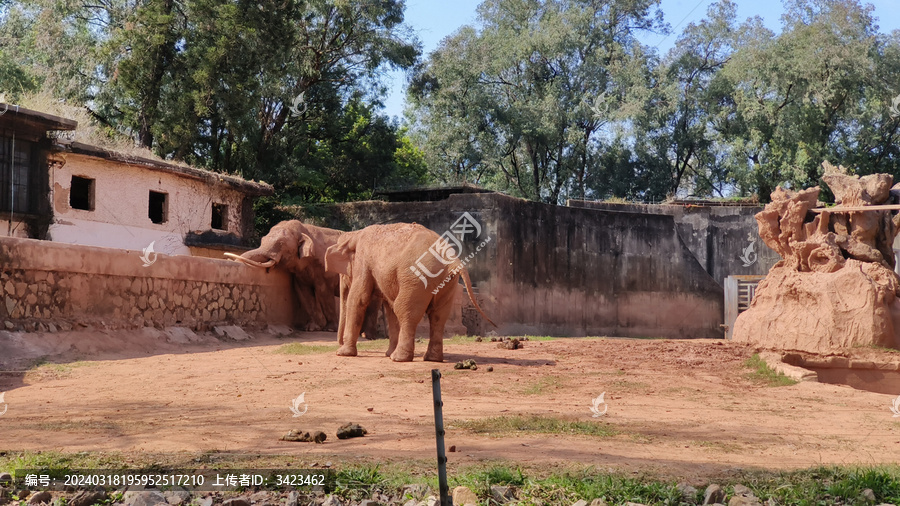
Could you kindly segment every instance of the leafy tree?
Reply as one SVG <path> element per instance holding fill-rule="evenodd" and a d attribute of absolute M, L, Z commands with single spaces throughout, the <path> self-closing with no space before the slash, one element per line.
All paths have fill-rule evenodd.
<path fill-rule="evenodd" d="M 660 13 L 650 14 L 656 3 L 651 0 L 602 2 L 585 0 L 486 0 L 479 9 L 480 30 L 467 26 L 446 40 L 419 71 L 411 87 L 412 113 L 416 118 L 415 130 L 439 179 L 447 181 L 485 181 L 490 185 L 530 199 L 556 203 L 568 196 L 584 197 L 587 193 L 586 177 L 597 165 L 603 125 L 610 121 L 609 107 L 620 99 L 622 92 L 617 89 L 618 73 L 634 70 L 630 62 L 644 57 L 634 35 L 636 31 L 661 28 Z"/>
<path fill-rule="evenodd" d="M 710 6 L 707 20 L 688 26 L 664 60 L 658 63 L 649 58 L 652 71 L 648 72 L 647 86 L 631 86 L 634 109 L 630 116 L 633 132 L 632 138 L 635 162 L 644 172 L 645 199 L 661 200 L 679 193 L 691 195 L 725 194 L 728 169 L 728 156 L 721 156 L 721 137 L 717 131 L 727 125 L 728 115 L 722 104 L 728 104 L 731 87 L 719 73 L 732 56 L 736 5 L 728 0 Z"/>
<path fill-rule="evenodd" d="M 818 184 L 825 158 L 855 168 L 860 173 L 889 172 L 899 176 L 897 141 L 900 113 L 890 113 L 893 100 L 900 92 L 900 33 L 878 34 L 871 6 L 862 6 L 858 0 L 788 0 L 780 33 L 766 29 L 758 17 L 738 24 L 734 1 L 722 0 L 710 6 L 706 20 L 687 26 L 670 52 L 662 58 L 634 41 L 634 32 L 660 26 L 649 13 L 652 3 L 598 3 L 574 0 L 488 0 L 481 6 L 479 27 L 465 27 L 446 40 L 418 70 L 410 88 L 413 137 L 424 151 L 433 176 L 440 181 L 473 181 L 533 199 L 560 203 L 565 197 L 624 197 L 653 200 L 674 196 L 725 196 L 758 194 L 764 201 L 777 185 L 804 187 Z"/>
<path fill-rule="evenodd" d="M 383 90 L 378 74 L 386 67 L 408 69 L 418 60 L 419 46 L 403 22 L 404 1 L 350 2 L 327 0 L 234 1 L 210 0 L 106 0 L 97 3 L 26 0 L 12 2 L 0 21 L 0 35 L 17 33 L 14 60 L 24 68 L 36 64 L 35 85 L 88 108 L 97 120 L 109 128 L 124 133 L 162 157 L 274 183 L 281 199 L 293 202 L 314 199 L 363 198 L 376 186 L 420 180 L 422 159 L 398 151 L 403 137 L 398 126 L 376 112 Z M 44 30 L 57 35 L 60 44 L 43 44 Z"/>
<path fill-rule="evenodd" d="M 885 61 L 886 55 L 896 54 L 896 41 L 877 36 L 871 5 L 864 7 L 854 0 L 790 0 L 786 6 L 782 33 L 777 35 L 758 26 L 745 30 L 739 48 L 722 71 L 734 84 L 732 95 L 738 127 L 729 136 L 732 152 L 744 169 L 737 179 L 743 193 L 756 192 L 765 200 L 776 186 L 783 183 L 796 188 L 818 185 L 824 159 L 867 163 L 863 171 L 897 172 L 896 148 L 892 147 L 897 125 L 889 121 L 885 99 L 891 96 L 885 77 L 896 77 L 900 68 Z"/>

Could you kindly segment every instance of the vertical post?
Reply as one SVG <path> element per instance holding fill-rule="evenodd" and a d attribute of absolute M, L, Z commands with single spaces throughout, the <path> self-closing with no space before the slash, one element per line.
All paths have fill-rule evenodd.
<path fill-rule="evenodd" d="M 436 435 L 436 439 L 440 496 L 440 502 L 441 506 L 452 506 L 447 479 L 446 467 L 447 459 L 445 451 L 444 437 L 445 433 L 444 429 L 442 413 L 442 405 L 440 385 L 441 372 L 437 369 L 432 369 L 432 381 L 434 405 L 434 411 Z"/>
<path fill-rule="evenodd" d="M 727 276 L 724 281 L 724 324 L 726 327 L 725 339 L 732 339 L 735 321 L 738 315 L 738 289 L 739 285 L 738 278 L 734 276 Z"/>

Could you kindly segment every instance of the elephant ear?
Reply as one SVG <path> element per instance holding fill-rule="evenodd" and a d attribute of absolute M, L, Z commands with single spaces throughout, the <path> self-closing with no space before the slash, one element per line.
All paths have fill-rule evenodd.
<path fill-rule="evenodd" d="M 305 258 L 314 256 L 314 243 L 312 238 L 308 235 L 304 233 L 301 233 L 298 250 L 298 258 Z"/>
<path fill-rule="evenodd" d="M 355 233 L 346 233 L 341 235 L 336 244 L 328 248 L 325 255 L 325 271 L 348 275 L 350 274 L 350 265 L 356 252 L 357 238 Z"/>

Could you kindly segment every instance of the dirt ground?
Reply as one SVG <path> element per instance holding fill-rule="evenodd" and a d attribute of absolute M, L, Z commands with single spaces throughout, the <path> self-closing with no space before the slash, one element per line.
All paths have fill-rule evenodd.
<path fill-rule="evenodd" d="M 30 335 L 0 348 L 0 359 L 5 355 L 0 384 L 8 409 L 0 418 L 0 450 L 112 451 L 128 453 L 221 452 L 296 455 L 295 465 L 351 460 L 434 460 L 435 450 L 430 369 L 442 370 L 443 412 L 448 428 L 447 443 L 458 450 L 449 455 L 451 466 L 498 460 L 544 468 L 575 463 L 620 470 L 646 471 L 690 480 L 739 468 L 793 469 L 825 464 L 868 464 L 897 462 L 900 451 L 900 420 L 889 410 L 894 397 L 841 386 L 808 382 L 773 388 L 747 379 L 745 361 L 754 350 L 726 341 L 701 340 L 685 341 L 593 338 L 529 341 L 519 350 L 499 349 L 495 343 L 454 341 L 446 345 L 444 364 L 422 362 L 425 343 L 417 345 L 416 362 L 396 364 L 384 357 L 385 341 L 370 342 L 355 359 L 334 356 L 334 333 L 297 333 L 283 339 L 260 333 L 250 341 L 223 342 L 207 335 L 202 343 L 175 345 L 125 331 L 85 331 L 66 334 Z M 477 434 L 454 426 L 457 421 L 512 415 L 535 415 L 604 424 L 620 432 L 610 437 L 526 433 L 510 435 Z M 326 431 L 326 444 L 283 442 L 279 438 L 293 428 Z M 335 430 L 346 422 L 357 422 L 369 431 L 364 439 L 337 440 Z M 274 353 L 287 342 L 330 347 L 322 353 L 299 355 Z M 46 355 L 47 364 L 25 370 L 28 357 L 15 361 L 11 349 Z M 593 418 L 591 400 L 605 392 L 605 415 Z M 291 410 L 292 400 L 304 393 L 306 412 L 297 418 Z M 473 358 L 478 370 L 454 370 L 454 362 Z"/>

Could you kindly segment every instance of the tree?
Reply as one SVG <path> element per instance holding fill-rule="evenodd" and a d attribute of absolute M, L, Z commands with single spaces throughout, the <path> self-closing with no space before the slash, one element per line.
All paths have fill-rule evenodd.
<path fill-rule="evenodd" d="M 663 62 L 648 61 L 652 70 L 648 72 L 646 86 L 632 86 L 631 101 L 635 104 L 630 116 L 635 163 L 645 172 L 645 199 L 659 200 L 677 195 L 725 195 L 728 169 L 728 157 L 722 155 L 719 131 L 727 121 L 727 112 L 723 112 L 723 104 L 728 104 L 731 85 L 722 78 L 720 71 L 732 56 L 735 29 L 736 5 L 728 0 L 710 6 L 707 19 L 687 27 Z"/>
<path fill-rule="evenodd" d="M 895 62 L 885 65 L 887 55 L 896 54 L 896 41 L 877 36 L 871 5 L 864 7 L 854 0 L 791 0 L 784 15 L 782 33 L 778 35 L 758 27 L 745 31 L 740 47 L 723 71 L 733 83 L 733 99 L 738 128 L 729 134 L 732 152 L 744 168 L 738 179 L 743 192 L 755 191 L 765 200 L 779 183 L 798 188 L 817 185 L 822 172 L 821 163 L 826 159 L 867 163 L 864 171 L 898 172 L 896 152 L 892 146 L 897 126 L 889 121 L 885 98 L 892 96 L 885 78 L 900 71 Z"/>
<path fill-rule="evenodd" d="M 383 67 L 410 68 L 419 56 L 418 44 L 403 22 L 403 1 L 337 2 L 330 0 L 226 1 L 218 0 L 106 0 L 94 3 L 30 0 L 10 2 L 18 16 L 0 18 L 0 34 L 11 30 L 22 34 L 14 60 L 18 62 L 47 62 L 36 75 L 37 84 L 57 96 L 84 105 L 106 128 L 125 134 L 163 158 L 273 182 L 281 200 L 355 198 L 371 194 L 373 186 L 415 180 L 424 167 L 409 167 L 417 159 L 405 157 L 403 169 L 394 158 L 402 136 L 398 126 L 376 112 L 384 90 L 378 80 Z M 61 35 L 59 46 L 38 44 L 47 18 L 51 29 Z"/>
<path fill-rule="evenodd" d="M 467 26 L 446 40 L 420 69 L 411 86 L 412 115 L 417 119 L 413 128 L 440 180 L 484 181 L 493 186 L 527 198 L 557 203 L 569 195 L 581 198 L 587 195 L 586 176 L 596 168 L 603 125 L 610 121 L 609 104 L 615 104 L 625 92 L 617 89 L 618 73 L 634 69 L 630 62 L 644 55 L 633 34 L 640 30 L 652 30 L 661 27 L 660 14 L 650 16 L 655 1 L 523 0 L 488 0 L 479 7 L 480 30 Z"/>

